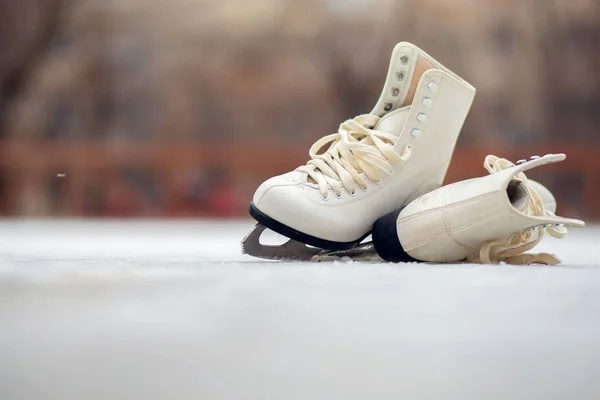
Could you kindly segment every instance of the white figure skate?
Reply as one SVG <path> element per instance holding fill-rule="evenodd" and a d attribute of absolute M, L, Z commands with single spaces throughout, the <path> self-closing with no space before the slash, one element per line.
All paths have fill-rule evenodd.
<path fill-rule="evenodd" d="M 507 160 L 492 156 L 486 157 L 484 165 L 492 175 L 463 181 L 442 187 L 415 200 L 404 208 L 393 212 L 376 221 L 373 228 L 373 243 L 377 252 L 384 260 L 396 262 L 406 261 L 498 263 L 503 262 L 511 264 L 556 264 L 560 262 L 556 256 L 547 253 L 531 254 L 525 252 L 535 247 L 546 233 L 559 239 L 567 234 L 566 226 L 583 227 L 584 221 L 559 217 L 554 214 L 556 203 L 551 193 L 541 185 L 528 180 L 523 172 L 541 165 L 562 161 L 567 157 L 563 154 L 534 157 L 529 161 L 522 160 L 515 165 Z"/>
<path fill-rule="evenodd" d="M 378 254 L 371 241 L 360 245 L 350 250 L 328 251 L 322 251 L 314 255 L 311 259 L 311 261 L 318 262 L 341 261 L 368 261 L 379 262 L 384 261 Z M 557 205 L 556 200 L 552 192 L 539 182 L 529 179 L 528 182 L 539 195 L 545 210 L 553 214 L 556 212 Z"/>
<path fill-rule="evenodd" d="M 291 172 L 269 179 L 258 188 L 250 205 L 249 212 L 258 222 L 254 229 L 242 242 L 242 252 L 256 257 L 272 259 L 309 260 L 324 249 L 331 250 L 352 249 L 368 236 L 376 219 L 441 186 L 451 159 L 457 138 L 473 101 L 476 89 L 414 45 L 403 42 L 395 45 L 382 94 L 371 113 L 358 116 L 341 124 L 337 133 L 323 137 L 312 146 L 309 152 L 311 161 Z M 265 246 L 260 243 L 260 235 L 267 228 L 292 239 L 282 246 Z M 330 145 L 324 154 L 316 154 L 325 145 Z"/>

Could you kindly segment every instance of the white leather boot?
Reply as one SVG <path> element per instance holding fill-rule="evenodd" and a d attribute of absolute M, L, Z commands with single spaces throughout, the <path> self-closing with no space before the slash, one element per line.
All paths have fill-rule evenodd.
<path fill-rule="evenodd" d="M 255 228 L 242 242 L 242 252 L 262 258 L 307 260 L 322 249 L 349 249 L 355 246 L 369 234 L 376 219 L 408 203 L 421 195 L 441 186 L 451 159 L 457 138 L 475 96 L 476 89 L 414 45 L 404 42 L 395 45 L 382 94 L 371 112 L 343 122 L 336 133 L 324 137 L 316 142 L 309 151 L 311 161 L 293 171 L 267 180 L 257 190 L 250 205 L 249 213 L 259 222 Z M 295 241 L 278 247 L 260 245 L 259 238 L 265 226 Z M 316 153 L 327 144 L 329 149 L 323 154 Z"/>
<path fill-rule="evenodd" d="M 404 208 L 395 211 L 377 220 L 373 229 L 373 244 L 380 257 L 388 261 L 462 262 L 528 264 L 532 263 L 555 264 L 559 262 L 556 256 L 549 254 L 530 254 L 524 253 L 537 245 L 545 233 L 561 239 L 567 232 L 565 226 L 583 227 L 584 221 L 564 218 L 554 215 L 556 203 L 551 193 L 541 185 L 528 180 L 523 172 L 541 165 L 558 162 L 567 158 L 564 154 L 535 157 L 528 161 L 522 160 L 516 165 L 506 160 L 493 156 L 487 156 L 484 165 L 491 175 L 451 184 L 419 197 Z"/>

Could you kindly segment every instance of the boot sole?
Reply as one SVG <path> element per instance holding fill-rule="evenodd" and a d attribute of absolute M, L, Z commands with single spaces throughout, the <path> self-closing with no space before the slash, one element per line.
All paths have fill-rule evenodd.
<path fill-rule="evenodd" d="M 257 209 L 251 201 L 248 212 L 257 221 L 265 226 L 269 229 L 275 232 L 291 239 L 308 245 L 326 250 L 347 250 L 355 247 L 371 233 L 371 231 L 355 241 L 347 242 L 341 242 L 331 241 L 315 237 L 296 230 L 273 219 Z"/>

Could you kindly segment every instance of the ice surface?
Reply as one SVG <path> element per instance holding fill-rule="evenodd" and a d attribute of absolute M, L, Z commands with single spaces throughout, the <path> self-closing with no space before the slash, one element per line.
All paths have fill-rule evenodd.
<path fill-rule="evenodd" d="M 145 399 L 479 399 L 600 399 L 600 226 L 571 231 L 564 240 L 545 238 L 539 249 L 557 253 L 565 263 L 556 267 L 535 267 L 354 263 L 311 264 L 262 262 L 240 254 L 239 241 L 252 227 L 252 221 L 145 222 L 5 221 L 0 223 L 0 400 L 25 399 Z"/>

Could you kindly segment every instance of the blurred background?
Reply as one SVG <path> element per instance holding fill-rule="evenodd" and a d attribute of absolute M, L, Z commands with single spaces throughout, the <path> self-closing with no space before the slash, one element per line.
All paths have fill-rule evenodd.
<path fill-rule="evenodd" d="M 484 175 L 483 157 L 491 153 L 514 160 L 552 152 L 566 152 L 569 158 L 561 164 L 533 171 L 532 175 L 556 193 L 560 214 L 600 221 L 600 76 L 600 0 L 55 0 L 0 0 L 0 214 L 5 216 L 60 217 L 244 217 L 253 192 L 264 179 L 294 168 L 308 161 L 308 149 L 316 139 L 337 131 L 340 121 L 371 110 L 380 93 L 393 47 L 399 41 L 411 41 L 478 88 L 475 102 L 459 141 L 446 182 Z"/>

